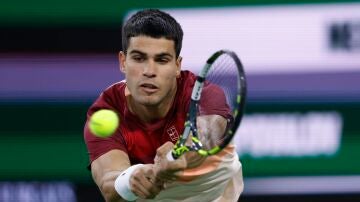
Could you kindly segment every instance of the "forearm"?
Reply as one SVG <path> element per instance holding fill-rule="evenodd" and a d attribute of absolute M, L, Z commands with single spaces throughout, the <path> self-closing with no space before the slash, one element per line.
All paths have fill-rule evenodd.
<path fill-rule="evenodd" d="M 107 202 L 120 201 L 132 201 L 138 198 L 148 199 L 153 198 L 160 192 L 163 186 L 156 181 L 154 173 L 152 164 L 137 164 L 127 168 L 123 171 L 107 171 L 100 180 L 96 180 L 99 187 L 104 197 Z"/>
<path fill-rule="evenodd" d="M 141 164 L 131 165 L 127 154 L 119 150 L 113 150 L 104 154 L 92 162 L 91 167 L 92 175 L 104 198 L 107 202 L 118 201 L 124 201 L 122 198 L 129 200 L 134 200 L 138 197 L 143 199 L 148 198 L 154 198 L 162 189 L 162 184 L 158 185 L 155 180 L 154 164 Z"/>
<path fill-rule="evenodd" d="M 97 184 L 106 202 L 122 202 L 127 200 L 122 199 L 118 193 L 116 191 L 114 185 L 115 181 L 117 178 L 121 173 L 121 171 L 112 171 L 105 174 L 104 175 L 99 181 Z"/>
<path fill-rule="evenodd" d="M 120 150 L 111 150 L 98 158 L 91 163 L 91 168 L 92 176 L 94 180 L 101 192 L 106 202 L 124 201 L 115 189 L 114 184 L 115 186 L 115 181 L 120 174 L 130 166 L 130 162 L 128 158 L 127 154 Z"/>

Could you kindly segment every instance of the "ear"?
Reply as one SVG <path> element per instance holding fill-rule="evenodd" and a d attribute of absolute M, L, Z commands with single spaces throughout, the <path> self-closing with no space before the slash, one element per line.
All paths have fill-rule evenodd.
<path fill-rule="evenodd" d="M 121 72 L 125 73 L 126 65 L 125 67 L 126 58 L 126 54 L 122 51 L 120 51 L 118 55 L 119 59 L 120 69 Z"/>
<path fill-rule="evenodd" d="M 181 68 L 182 58 L 183 57 L 179 56 L 178 57 L 176 60 L 176 64 L 177 68 L 176 73 L 176 77 L 179 78 L 180 76 Z"/>

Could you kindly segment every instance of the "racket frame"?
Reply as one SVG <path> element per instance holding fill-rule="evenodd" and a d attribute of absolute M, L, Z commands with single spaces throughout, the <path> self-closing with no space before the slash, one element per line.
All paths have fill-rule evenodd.
<path fill-rule="evenodd" d="M 184 131 L 175 145 L 171 153 L 173 158 L 176 159 L 186 152 L 191 151 L 195 151 L 202 156 L 214 155 L 220 151 L 229 144 L 235 134 L 237 129 L 240 124 L 244 111 L 247 91 L 246 84 L 246 79 L 244 70 L 242 64 L 237 56 L 234 52 L 227 50 L 221 50 L 214 53 L 206 62 L 206 63 L 197 77 L 192 91 L 190 104 L 189 109 L 187 116 L 187 120 L 184 125 L 185 127 Z M 233 112 L 234 119 L 226 133 L 225 137 L 223 141 L 220 145 L 214 147 L 209 150 L 204 150 L 201 142 L 198 137 L 197 127 L 196 121 L 196 117 L 198 106 L 200 100 L 203 87 L 207 75 L 215 61 L 223 54 L 228 54 L 234 61 L 237 67 L 237 72 L 239 76 L 239 82 L 237 82 L 237 91 L 236 104 L 237 106 Z M 187 146 L 186 143 L 190 135 L 192 132 L 192 142 L 191 146 Z"/>

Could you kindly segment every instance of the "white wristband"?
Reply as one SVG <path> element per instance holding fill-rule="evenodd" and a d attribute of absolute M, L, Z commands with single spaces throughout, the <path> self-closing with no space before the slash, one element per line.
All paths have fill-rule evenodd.
<path fill-rule="evenodd" d="M 138 197 L 131 191 L 129 182 L 130 178 L 130 177 L 135 169 L 141 166 L 143 166 L 143 164 L 137 164 L 132 166 L 131 166 L 122 172 L 117 178 L 114 185 L 115 189 L 120 196 L 124 199 L 128 201 L 135 201 Z"/>

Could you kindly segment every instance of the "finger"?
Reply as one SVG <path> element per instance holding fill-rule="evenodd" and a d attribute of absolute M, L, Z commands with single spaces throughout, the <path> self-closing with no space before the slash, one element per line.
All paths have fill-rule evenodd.
<path fill-rule="evenodd" d="M 144 175 L 146 179 L 146 185 L 150 187 L 150 192 L 156 195 L 162 190 L 163 184 L 158 180 L 156 178 L 154 167 L 153 165 L 152 165 L 147 168 L 144 174 Z"/>
<path fill-rule="evenodd" d="M 160 189 L 160 191 L 164 189 L 164 185 L 166 182 L 166 180 L 157 178 L 154 178 L 153 181 L 154 183 L 153 184 Z"/>
<path fill-rule="evenodd" d="M 150 181 L 148 180 L 144 181 L 143 180 L 142 184 L 137 184 L 136 187 L 139 191 L 141 194 L 143 198 L 147 198 L 147 199 L 151 198 L 155 198 L 161 190 L 160 187 L 157 186 Z"/>
<path fill-rule="evenodd" d="M 130 181 L 134 183 L 134 187 L 136 187 L 145 199 L 146 198 L 154 198 L 159 192 L 154 186 L 150 179 L 154 176 L 153 167 L 152 165 L 147 165 L 143 167 L 142 167 L 135 171 L 134 170 L 132 181 Z"/>
<path fill-rule="evenodd" d="M 139 184 L 140 183 L 135 182 L 137 181 L 131 180 L 129 183 L 130 189 L 134 194 L 141 198 L 145 198 L 146 197 L 146 193 L 144 193 L 142 189 Z"/>
<path fill-rule="evenodd" d="M 145 184 L 147 180 L 143 180 L 142 177 L 136 176 L 134 176 L 130 182 L 130 187 L 133 192 L 141 198 L 145 198 L 144 199 L 151 195 L 151 194 L 148 187 L 150 186 Z"/>
<path fill-rule="evenodd" d="M 169 151 L 171 151 L 174 146 L 175 145 L 171 142 L 167 142 L 165 143 L 157 149 L 157 153 L 156 155 L 161 157 L 166 155 Z"/>
<path fill-rule="evenodd" d="M 151 185 L 150 191 L 155 197 L 162 189 L 163 191 L 163 182 L 155 179 L 148 178 L 149 181 Z"/>
<path fill-rule="evenodd" d="M 168 181 L 172 181 L 176 180 L 178 176 L 174 175 L 174 173 L 182 170 L 186 168 L 187 167 L 187 163 L 185 157 L 184 158 L 183 156 L 178 159 L 174 161 L 168 161 L 165 159 L 164 158 L 160 160 L 159 161 L 155 166 L 155 178 Z"/>

